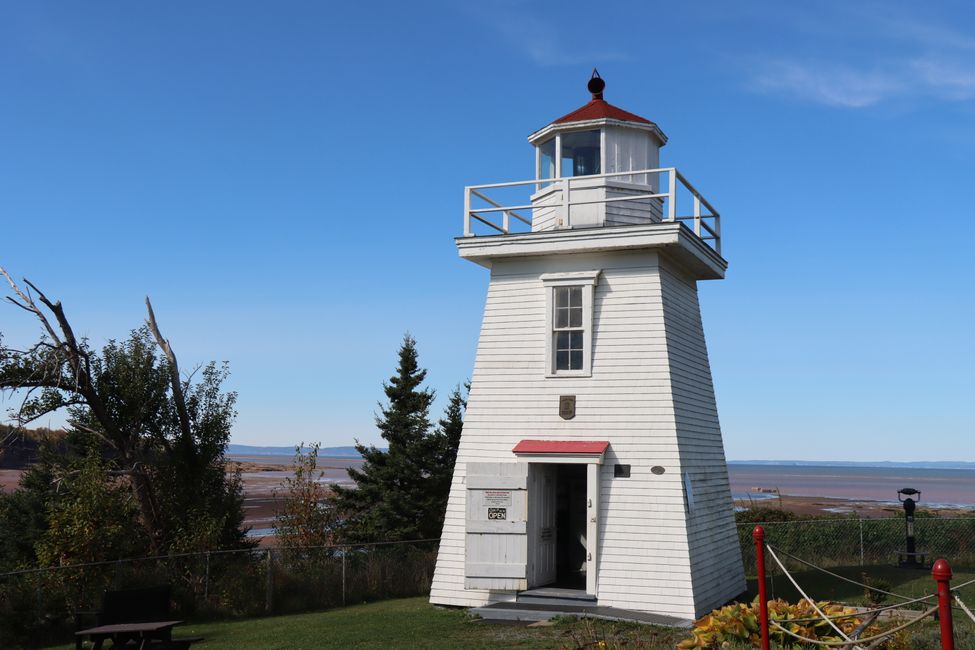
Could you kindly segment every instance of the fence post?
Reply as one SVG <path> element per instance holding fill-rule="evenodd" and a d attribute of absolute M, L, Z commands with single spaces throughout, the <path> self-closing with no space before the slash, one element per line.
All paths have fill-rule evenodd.
<path fill-rule="evenodd" d="M 760 612 L 761 646 L 762 650 L 770 650 L 769 624 L 768 617 L 768 603 L 766 591 L 765 541 L 765 532 L 763 526 L 759 525 L 753 529 L 753 539 L 755 544 L 757 573 L 759 608 Z"/>
<path fill-rule="evenodd" d="M 205 557 L 205 577 L 204 594 L 204 598 L 205 602 L 208 602 L 209 583 L 210 575 L 210 553 L 208 550 Z"/>
<path fill-rule="evenodd" d="M 954 650 L 954 641 L 952 615 L 952 596 L 950 588 L 950 581 L 952 573 L 949 563 L 943 559 L 938 559 L 934 564 L 932 570 L 932 576 L 937 583 L 937 590 L 941 636 L 941 650 Z"/>
<path fill-rule="evenodd" d="M 858 514 L 859 531 L 860 545 L 860 565 L 861 567 L 865 565 L 864 538 L 863 521 L 862 517 Z"/>
<path fill-rule="evenodd" d="M 268 549 L 266 553 L 266 583 L 265 606 L 266 612 L 270 613 L 273 605 L 273 569 L 272 550 Z"/>
<path fill-rule="evenodd" d="M 346 559 L 348 548 L 346 547 L 341 547 L 342 559 L 342 605 L 345 606 L 346 604 Z"/>

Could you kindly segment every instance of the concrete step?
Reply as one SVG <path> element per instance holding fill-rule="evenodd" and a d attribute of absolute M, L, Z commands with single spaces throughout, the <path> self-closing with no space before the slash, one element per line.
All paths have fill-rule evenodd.
<path fill-rule="evenodd" d="M 568 605 L 564 604 L 548 605 L 513 602 L 504 602 L 471 609 L 470 611 L 487 620 L 528 621 L 543 621 L 558 616 L 583 616 L 618 621 L 630 621 L 685 629 L 691 627 L 692 621 L 668 616 L 595 605 Z"/>
<path fill-rule="evenodd" d="M 520 609 L 498 608 L 494 606 L 488 606 L 486 607 L 471 608 L 469 611 L 474 614 L 485 620 L 508 621 L 546 621 L 556 616 L 564 615 L 558 612 L 547 611 L 531 609 Z"/>
<path fill-rule="evenodd" d="M 574 605 L 591 607 L 596 605 L 596 597 L 587 593 L 583 590 L 554 587 L 542 587 L 518 592 L 515 602 L 536 605 Z"/>
<path fill-rule="evenodd" d="M 526 596 L 519 593 L 516 602 L 520 604 L 547 605 L 569 605 L 592 606 L 596 605 L 596 598 L 591 596 L 566 598 L 560 597 Z"/>

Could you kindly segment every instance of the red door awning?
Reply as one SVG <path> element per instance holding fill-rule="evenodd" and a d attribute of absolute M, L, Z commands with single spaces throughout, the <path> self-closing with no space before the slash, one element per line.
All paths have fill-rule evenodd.
<path fill-rule="evenodd" d="M 601 456 L 609 446 L 609 441 L 575 441 L 553 440 L 536 440 L 526 439 L 521 441 L 511 450 L 516 454 L 543 454 Z"/>

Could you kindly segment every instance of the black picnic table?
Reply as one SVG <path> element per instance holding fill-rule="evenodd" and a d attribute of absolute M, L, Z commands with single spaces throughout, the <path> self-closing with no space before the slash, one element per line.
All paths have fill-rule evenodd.
<path fill-rule="evenodd" d="M 168 621 L 121 623 L 102 625 L 78 631 L 74 634 L 80 639 L 87 635 L 94 644 L 94 650 L 100 650 L 106 640 L 112 640 L 113 646 L 121 646 L 131 641 L 137 642 L 139 650 L 143 650 L 154 642 L 160 642 L 168 645 L 171 641 L 172 628 L 184 621 L 178 620 Z"/>

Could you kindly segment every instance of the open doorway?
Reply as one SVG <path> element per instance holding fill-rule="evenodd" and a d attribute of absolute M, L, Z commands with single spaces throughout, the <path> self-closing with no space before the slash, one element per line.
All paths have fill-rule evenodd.
<path fill-rule="evenodd" d="M 587 550 L 586 538 L 587 530 L 587 475 L 586 466 L 582 464 L 557 465 L 556 494 L 556 586 L 573 589 L 586 589 Z"/>
<path fill-rule="evenodd" d="M 532 465 L 530 473 L 529 502 L 529 522 L 530 558 L 529 587 L 555 587 L 586 590 L 588 550 L 587 544 L 588 482 L 587 465 L 578 463 L 568 464 L 540 463 Z"/>

